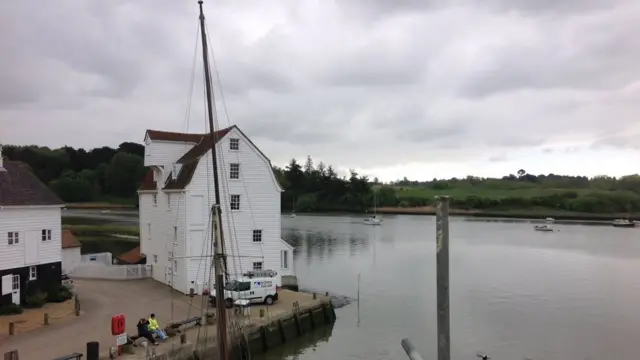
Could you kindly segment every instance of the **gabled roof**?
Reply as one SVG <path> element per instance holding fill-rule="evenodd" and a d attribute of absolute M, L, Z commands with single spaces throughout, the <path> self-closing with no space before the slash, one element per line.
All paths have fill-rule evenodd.
<path fill-rule="evenodd" d="M 117 258 L 121 263 L 130 264 L 136 264 L 142 261 L 143 257 L 140 250 L 140 246 L 139 246 L 119 256 L 117 256 Z"/>
<path fill-rule="evenodd" d="M 76 238 L 70 230 L 62 230 L 61 239 L 61 245 L 62 249 L 79 247 L 83 246 L 81 244 Z"/>
<path fill-rule="evenodd" d="M 172 132 L 160 131 L 156 130 L 148 129 L 145 135 L 145 139 L 148 138 L 152 140 L 168 141 L 181 142 L 187 142 L 198 143 L 206 134 L 193 134 Z"/>
<path fill-rule="evenodd" d="M 180 190 L 185 189 L 192 179 L 197 167 L 200 158 L 206 155 L 213 146 L 210 134 L 192 134 L 176 133 L 153 130 L 147 130 L 146 136 L 153 140 L 188 142 L 196 142 L 196 145 L 190 149 L 179 159 L 175 162 L 182 165 L 178 175 L 174 178 L 173 173 L 166 181 L 163 190 Z M 214 132 L 214 143 L 216 144 L 230 132 L 234 129 L 237 131 L 264 157 L 271 168 L 271 162 L 262 152 L 235 124 L 231 126 Z M 157 185 L 153 178 L 153 169 L 150 169 L 147 173 L 139 190 L 142 191 L 157 190 Z M 273 175 L 278 186 L 282 188 L 274 174 Z M 197 142 L 192 140 L 198 139 Z"/>
<path fill-rule="evenodd" d="M 182 165 L 177 177 L 174 180 L 173 175 L 169 177 L 165 183 L 164 190 L 181 190 L 185 188 L 190 182 L 197 168 L 198 160 L 194 160 L 190 162 Z"/>
<path fill-rule="evenodd" d="M 22 162 L 16 161 L 9 161 L 6 157 L 3 161 L 4 171 L 0 170 L 0 206 L 25 206 L 48 205 L 64 205 L 63 201 L 43 183 L 38 178 L 30 169 L 28 165 Z"/>
<path fill-rule="evenodd" d="M 190 162 L 199 160 L 199 158 L 206 154 L 213 147 L 211 136 L 207 134 L 207 136 L 202 137 L 198 143 L 186 153 L 176 162 L 180 164 L 185 164 Z M 234 128 L 238 128 L 235 125 L 215 132 L 213 137 L 216 144 L 228 133 Z"/>
<path fill-rule="evenodd" d="M 157 183 L 154 179 L 154 173 L 153 175 L 154 170 L 151 168 L 146 173 L 139 190 L 144 191 L 152 190 L 156 190 L 157 188 Z"/>

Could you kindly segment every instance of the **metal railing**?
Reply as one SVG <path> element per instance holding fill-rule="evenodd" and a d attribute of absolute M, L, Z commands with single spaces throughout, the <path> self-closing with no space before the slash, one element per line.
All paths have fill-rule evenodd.
<path fill-rule="evenodd" d="M 75 278 L 97 279 L 118 280 L 130 280 L 147 278 L 152 276 L 152 265 L 106 265 L 98 263 L 81 263 L 72 270 L 68 275 Z"/>

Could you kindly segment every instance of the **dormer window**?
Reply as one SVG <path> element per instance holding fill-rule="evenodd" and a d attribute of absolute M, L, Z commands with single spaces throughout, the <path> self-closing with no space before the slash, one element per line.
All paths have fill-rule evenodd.
<path fill-rule="evenodd" d="M 173 164 L 172 167 L 172 175 L 173 179 L 176 179 L 180 170 L 180 164 Z"/>
<path fill-rule="evenodd" d="M 231 138 L 230 141 L 230 150 L 234 151 L 238 151 L 239 149 L 239 139 L 237 138 Z"/>

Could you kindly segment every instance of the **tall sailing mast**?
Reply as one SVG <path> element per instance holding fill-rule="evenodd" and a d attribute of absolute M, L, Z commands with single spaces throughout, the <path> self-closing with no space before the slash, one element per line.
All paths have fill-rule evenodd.
<path fill-rule="evenodd" d="M 211 243 L 214 248 L 213 257 L 213 263 L 215 279 L 217 333 L 217 340 L 218 360 L 227 360 L 228 350 L 225 298 L 224 297 L 225 264 L 224 241 L 222 225 L 222 215 L 221 211 L 217 159 L 214 119 L 215 109 L 214 95 L 212 90 L 210 69 L 208 55 L 208 47 L 205 26 L 205 17 L 203 13 L 203 0 L 198 1 L 200 13 L 199 17 L 202 42 L 203 62 L 204 67 L 208 122 L 210 130 L 211 151 L 212 159 L 214 184 L 215 202 L 211 209 L 212 213 L 212 220 Z"/>

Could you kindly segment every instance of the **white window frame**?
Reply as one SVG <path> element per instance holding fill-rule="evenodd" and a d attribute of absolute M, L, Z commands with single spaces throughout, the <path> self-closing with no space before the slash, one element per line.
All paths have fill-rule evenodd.
<path fill-rule="evenodd" d="M 41 232 L 41 241 L 50 241 L 52 238 L 51 229 L 42 229 Z"/>
<path fill-rule="evenodd" d="M 238 194 L 231 194 L 230 197 L 230 210 L 233 211 L 238 211 L 242 208 L 240 207 L 241 201 L 241 196 Z M 237 202 L 234 202 L 234 200 L 237 196 Z M 234 204 L 237 204 L 237 207 L 234 208 Z"/>
<path fill-rule="evenodd" d="M 19 232 L 13 231 L 11 231 L 7 233 L 7 244 L 10 245 L 15 245 L 20 243 L 20 239 Z"/>
<path fill-rule="evenodd" d="M 281 250 L 281 268 L 284 269 L 289 269 L 289 260 L 288 255 L 289 251 L 287 250 Z"/>
<path fill-rule="evenodd" d="M 239 147 L 240 139 L 238 138 L 230 138 L 229 141 L 229 150 L 232 151 L 239 151 Z"/>
<path fill-rule="evenodd" d="M 263 230 L 261 229 L 254 229 L 252 232 L 252 242 L 255 243 L 262 243 L 263 236 Z"/>
<path fill-rule="evenodd" d="M 253 271 L 262 271 L 263 269 L 263 262 L 261 261 L 259 262 L 253 262 L 252 267 Z"/>
<path fill-rule="evenodd" d="M 157 194 L 152 194 L 152 199 L 154 208 L 156 205 L 157 207 Z"/>
<path fill-rule="evenodd" d="M 35 266 L 30 266 L 29 269 L 29 279 L 30 281 L 35 280 L 37 280 L 37 267 Z"/>
<path fill-rule="evenodd" d="M 16 291 L 20 289 L 20 275 L 13 275 L 12 280 L 12 291 Z"/>
<path fill-rule="evenodd" d="M 167 210 L 170 210 L 171 208 L 171 194 L 169 193 L 166 194 L 167 202 Z"/>
<path fill-rule="evenodd" d="M 240 178 L 240 164 L 238 163 L 230 163 L 229 166 L 230 166 L 229 171 L 229 179 L 234 180 L 239 180 Z M 235 166 L 235 170 L 234 168 Z"/>

